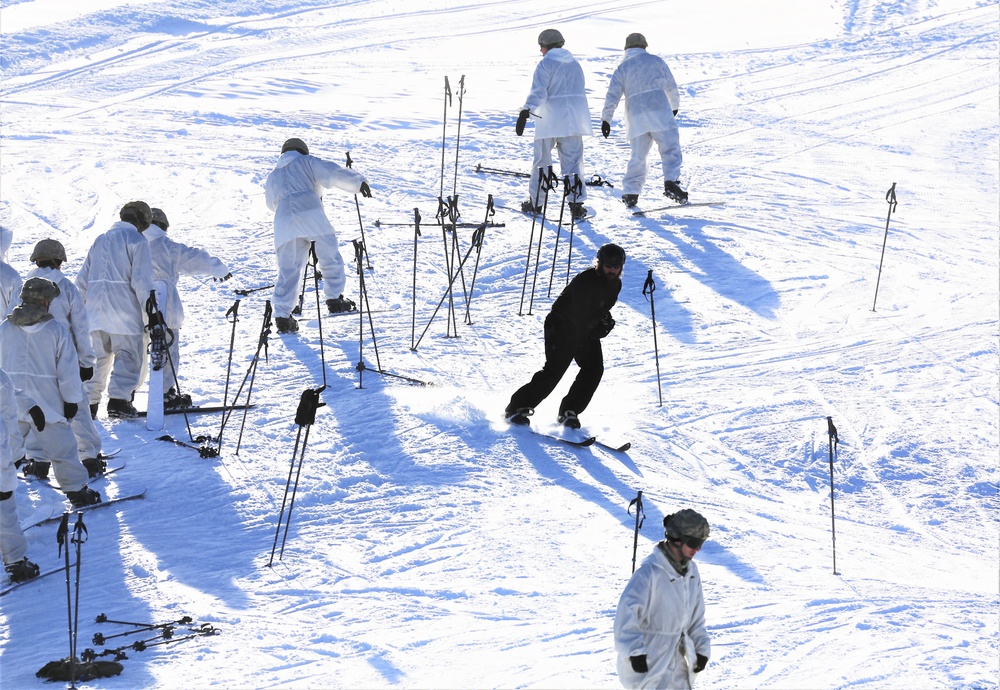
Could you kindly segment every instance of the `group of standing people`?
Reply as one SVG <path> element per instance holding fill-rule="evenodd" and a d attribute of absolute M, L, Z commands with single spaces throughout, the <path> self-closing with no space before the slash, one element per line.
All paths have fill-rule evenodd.
<path fill-rule="evenodd" d="M 39 568 L 28 560 L 14 500 L 18 468 L 26 475 L 47 480 L 50 468 L 57 484 L 75 509 L 100 502 L 101 495 L 87 484 L 107 469 L 96 420 L 105 388 L 108 394 L 107 413 L 110 418 L 133 418 L 139 414 L 131 401 L 145 374 L 148 322 L 162 318 L 173 335 L 172 362 L 174 381 L 179 360 L 176 346 L 183 313 L 176 285 L 179 274 L 208 274 L 222 281 L 233 276 L 221 261 L 206 252 L 169 239 L 165 234 L 169 224 L 163 211 L 136 200 L 121 207 L 118 222 L 95 240 L 73 282 L 61 272 L 67 257 L 64 245 L 57 240 L 46 238 L 35 244 L 29 260 L 35 265 L 24 281 L 5 259 L 13 234 L 4 227 L 0 271 L 0 304 L 4 318 L 0 324 L 0 426 L 3 433 L 0 448 L 0 550 L 8 576 L 16 582 L 36 576 Z M 190 405 L 190 400 L 172 388 L 165 393 L 164 406 Z M 151 300 L 155 280 L 164 282 L 166 298 L 162 306 Z"/>
<path fill-rule="evenodd" d="M 631 146 L 631 155 L 623 182 L 623 202 L 631 208 L 636 205 L 645 183 L 647 171 L 647 158 L 653 143 L 657 144 L 664 176 L 664 195 L 678 203 L 686 203 L 689 195 L 679 186 L 682 160 L 676 116 L 679 109 L 679 91 L 674 77 L 663 59 L 647 52 L 648 43 L 642 34 L 632 32 L 625 40 L 625 57 L 612 76 L 603 107 L 601 128 L 604 138 L 610 137 L 613 115 L 624 95 L 625 100 L 626 134 Z M 550 28 L 539 33 L 538 44 L 543 57 L 535 69 L 529 94 L 519 114 L 515 129 L 517 136 L 522 135 L 529 118 L 534 117 L 534 146 L 528 199 L 522 203 L 522 212 L 541 213 L 549 182 L 542 173 L 552 165 L 552 150 L 558 151 L 561 179 L 583 180 L 583 137 L 592 135 L 591 119 L 586 95 L 584 73 L 579 63 L 565 47 L 564 37 L 559 30 Z M 575 219 L 585 218 L 586 185 L 574 184 L 568 206 Z"/>

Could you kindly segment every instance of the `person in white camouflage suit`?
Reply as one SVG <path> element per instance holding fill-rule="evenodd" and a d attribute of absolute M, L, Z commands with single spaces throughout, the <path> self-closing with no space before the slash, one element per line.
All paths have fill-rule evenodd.
<path fill-rule="evenodd" d="M 329 313 L 354 311 L 355 303 L 343 297 L 346 275 L 335 232 L 323 209 L 321 190 L 332 187 L 369 198 L 373 195 L 363 175 L 353 170 L 309 154 L 308 146 L 299 138 L 290 138 L 284 142 L 275 168 L 268 176 L 265 183 L 265 198 L 267 206 L 274 214 L 273 228 L 278 267 L 272 299 L 275 324 L 279 333 L 292 333 L 298 330 L 297 321 L 292 317 L 301 278 L 309 256 L 310 246 L 314 245 L 318 267 L 323 275 L 323 288 Z"/>
<path fill-rule="evenodd" d="M 107 412 L 110 417 L 131 418 L 138 414 L 132 403 L 134 393 L 141 380 L 143 357 L 143 340 L 146 324 L 145 306 L 154 285 L 149 244 L 141 235 L 151 223 L 151 210 L 145 202 L 133 201 L 125 204 L 119 214 L 120 220 L 95 240 L 76 278 L 76 284 L 85 299 L 90 316 L 92 345 L 96 355 L 95 375 L 86 385 L 91 414 L 95 417 L 106 385 L 108 390 Z"/>
<path fill-rule="evenodd" d="M 44 428 L 44 416 L 34 403 L 21 392 L 16 390 L 13 382 L 4 370 L 0 368 L 0 549 L 6 573 L 12 582 L 19 582 L 31 579 L 38 575 L 39 567 L 27 558 L 27 542 L 20 527 L 18 511 L 14 494 L 18 481 L 14 462 L 22 456 L 22 437 L 19 427 L 18 412 L 20 407 L 36 410 L 35 416 L 42 415 L 39 422 Z"/>
<path fill-rule="evenodd" d="M 21 302 L 0 325 L 0 367 L 6 371 L 14 383 L 44 413 L 44 424 L 39 426 L 31 411 L 18 408 L 19 429 L 23 440 L 32 435 L 31 441 L 21 441 L 25 448 L 37 448 L 41 455 L 30 458 L 32 463 L 50 463 L 59 487 L 67 496 L 75 508 L 100 502 L 100 494 L 87 487 L 88 473 L 79 460 L 76 440 L 69 422 L 77 413 L 85 400 L 79 375 L 78 356 L 69 330 L 48 312 L 49 305 L 59 294 L 59 287 L 50 280 L 34 277 L 25 281 L 20 294 Z M 41 477 L 43 472 L 32 472 Z"/>
<path fill-rule="evenodd" d="M 602 134 L 607 139 L 610 135 L 613 115 L 623 95 L 625 99 L 626 135 L 631 145 L 631 155 L 622 184 L 623 188 L 622 199 L 628 207 L 635 207 L 645 182 L 647 173 L 647 158 L 653 144 L 657 145 L 664 176 L 664 195 L 678 203 L 686 203 L 689 195 L 678 185 L 682 161 L 678 127 L 675 117 L 679 108 L 679 91 L 674 77 L 663 59 L 646 51 L 648 43 L 642 34 L 633 33 L 626 37 L 624 58 L 611 77 L 602 113 Z"/>
<path fill-rule="evenodd" d="M 169 221 L 164 211 L 158 208 L 151 208 L 151 224 L 143 233 L 143 237 L 149 242 L 154 281 L 163 281 L 166 287 L 165 304 L 158 305 L 171 335 L 169 339 L 169 355 L 172 372 L 166 369 L 167 389 L 164 393 L 164 408 L 169 410 L 192 406 L 190 395 L 180 393 L 174 384 L 179 375 L 180 365 L 180 332 L 185 316 L 178 286 L 179 275 L 211 275 L 215 281 L 228 281 L 234 276 L 223 262 L 206 251 L 174 240 L 167 235 Z M 143 381 L 148 368 L 144 365 L 141 371 Z M 144 343 L 149 344 L 148 331 Z"/>
<path fill-rule="evenodd" d="M 77 354 L 81 382 L 86 382 L 93 377 L 96 358 L 92 344 L 88 312 L 82 296 L 76 286 L 61 272 L 61 266 L 67 259 L 65 248 L 60 241 L 46 238 L 36 244 L 29 259 L 37 266 L 27 274 L 27 278 L 38 277 L 50 280 L 58 286 L 60 293 L 49 306 L 49 313 L 58 321 L 66 326 L 70 331 Z M 90 477 L 96 477 L 106 469 L 106 462 L 102 455 L 102 440 L 94 420 L 86 406 L 82 406 L 70 422 L 77 440 L 78 454 Z"/>
<path fill-rule="evenodd" d="M 626 688 L 667 688 L 671 690 L 691 690 L 696 674 L 704 670 L 710 658 L 710 642 L 705 623 L 705 606 L 700 575 L 693 559 L 709 536 L 710 528 L 707 519 L 692 509 L 683 509 L 664 518 L 665 537 L 631 577 L 620 598 L 614 622 L 614 639 L 618 655 L 617 666 L 620 682 Z"/>

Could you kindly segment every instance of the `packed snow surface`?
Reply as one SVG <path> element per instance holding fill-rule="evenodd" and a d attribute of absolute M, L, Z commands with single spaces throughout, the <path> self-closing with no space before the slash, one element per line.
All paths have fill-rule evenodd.
<path fill-rule="evenodd" d="M 87 682 L 93 688 L 180 687 L 616 687 L 613 611 L 632 569 L 636 495 L 643 492 L 638 560 L 662 537 L 662 516 L 688 506 L 708 517 L 713 534 L 699 555 L 713 653 L 698 688 L 995 688 L 998 684 L 998 285 L 998 39 L 997 2 L 836 0 L 531 2 L 172 0 L 156 2 L 4 0 L 0 9 L 0 222 L 15 233 L 7 259 L 24 276 L 33 243 L 50 236 L 65 244 L 73 277 L 95 237 L 110 227 L 123 203 L 139 198 L 166 211 L 173 239 L 206 249 L 228 263 L 235 280 L 184 277 L 181 388 L 205 405 L 250 395 L 256 406 L 244 415 L 169 416 L 164 432 L 100 416 L 107 451 L 121 446 L 126 468 L 91 485 L 109 498 L 145 486 L 146 497 L 87 513 L 80 573 L 78 651 L 131 644 L 135 635 L 95 645 L 91 637 L 124 630 L 94 618 L 165 623 L 188 615 L 222 633 L 127 653 L 122 676 Z M 332 191 L 323 199 L 350 267 L 346 294 L 371 313 L 318 319 L 314 283 L 307 283 L 300 334 L 260 337 L 268 292 L 234 293 L 268 285 L 276 276 L 271 221 L 262 186 L 286 137 L 302 137 L 317 156 L 352 165 L 369 179 L 373 200 Z M 501 415 L 509 397 L 543 362 L 542 320 L 567 278 L 591 264 L 597 248 L 611 241 L 629 252 L 614 330 L 604 342 L 605 379 L 582 419 L 588 433 L 631 450 L 575 449 L 505 426 Z M 558 227 L 558 194 L 543 227 L 517 211 L 528 187 L 521 177 L 476 172 L 476 165 L 526 173 L 533 125 L 519 139 L 513 129 L 539 55 L 535 37 L 545 27 L 558 27 L 584 68 L 596 136 L 585 140 L 586 171 L 615 185 L 587 187 L 590 222 Z M 617 199 L 628 153 L 620 107 L 609 139 L 600 136 L 599 112 L 626 35 L 635 30 L 668 62 L 681 88 L 682 183 L 694 202 L 726 202 L 634 217 Z M 68 653 L 66 577 L 58 573 L 0 598 L 0 686 L 36 687 L 35 670 Z M 439 196 L 457 196 L 463 224 L 486 220 L 488 194 L 498 206 L 477 252 L 472 224 L 448 232 L 435 220 Z M 46 569 L 61 563 L 53 523 L 29 529 L 29 556 Z M 23 517 L 45 506 L 68 508 L 55 490 L 35 482 L 15 493 Z M 156 439 L 219 435 L 219 458 Z M 662 176 L 652 156 L 641 208 L 663 207 Z M 294 423 L 301 394 L 323 386 L 314 425 Z M 574 369 L 532 419 L 549 431 Z M 294 508 L 282 510 L 291 468 L 300 459 Z M 829 416 L 840 433 L 832 465 L 832 505 Z M 354 245 L 364 234 L 363 295 Z M 448 270 L 465 261 L 450 293 Z"/>

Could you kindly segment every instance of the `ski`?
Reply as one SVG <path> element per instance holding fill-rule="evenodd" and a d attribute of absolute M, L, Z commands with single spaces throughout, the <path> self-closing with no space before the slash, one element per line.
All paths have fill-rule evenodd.
<path fill-rule="evenodd" d="M 96 481 L 122 469 L 126 466 L 124 461 L 119 464 L 107 468 L 102 472 L 89 478 L 88 481 Z M 52 479 L 48 477 L 43 479 L 33 475 L 20 474 L 19 478 L 29 483 L 40 482 L 56 488 L 52 483 Z M 101 456 L 104 457 L 114 457 L 112 456 Z"/>
<path fill-rule="evenodd" d="M 567 438 L 544 432 L 529 425 L 519 425 L 511 424 L 512 429 L 522 428 L 537 436 L 578 448 L 587 447 L 593 445 L 596 441 L 596 437 L 587 437 L 579 440 Z"/>
<path fill-rule="evenodd" d="M 65 512 L 76 513 L 89 512 L 93 510 L 117 504 L 118 503 L 144 497 L 146 490 L 144 487 L 130 493 L 113 498 L 102 498 L 102 502 L 78 508 L 72 508 Z M 62 512 L 54 511 L 56 513 L 36 524 L 42 525 L 57 521 L 62 518 Z"/>
<path fill-rule="evenodd" d="M 646 216 L 652 213 L 673 211 L 690 207 L 721 206 L 725 205 L 726 201 L 714 201 L 712 202 L 690 202 L 682 204 L 676 204 L 645 210 L 637 210 L 632 213 L 633 216 Z"/>
<path fill-rule="evenodd" d="M 59 566 L 43 571 L 33 578 L 15 583 L 9 581 L 0 588 L 0 596 L 3 596 L 16 589 L 24 585 L 38 581 L 47 576 L 66 571 L 66 565 Z M 76 563 L 71 563 L 70 568 L 74 567 Z"/>
<path fill-rule="evenodd" d="M 600 447 L 610 451 L 623 453 L 627 451 L 631 448 L 631 442 L 626 442 L 617 446 L 605 443 L 600 440 L 595 438 L 594 444 Z"/>
<path fill-rule="evenodd" d="M 253 409 L 257 404 L 244 405 L 246 404 L 237 404 L 239 405 L 217 406 L 196 406 L 185 408 L 177 408 L 165 410 L 164 414 L 168 415 L 181 414 L 190 414 L 213 413 L 223 411 L 236 410 Z M 138 411 L 138 418 L 142 418 L 146 416 L 146 411 Z"/>
<path fill-rule="evenodd" d="M 526 178 L 530 178 L 530 173 L 519 171 L 507 170 L 482 166 L 481 164 L 477 164 L 475 172 L 480 173 L 486 173 Z"/>

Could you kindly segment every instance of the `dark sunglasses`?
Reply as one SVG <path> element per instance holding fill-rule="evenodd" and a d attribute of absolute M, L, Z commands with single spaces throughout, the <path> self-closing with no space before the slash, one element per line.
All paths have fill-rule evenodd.
<path fill-rule="evenodd" d="M 692 537 L 684 536 L 684 537 L 676 538 L 674 541 L 681 543 L 693 550 L 697 550 L 701 549 L 706 540 Z"/>

